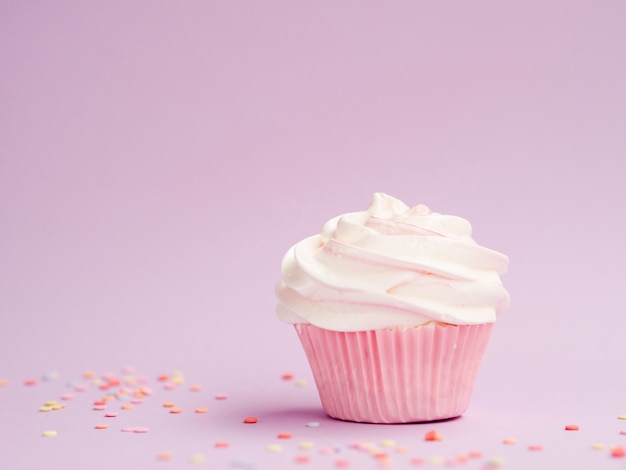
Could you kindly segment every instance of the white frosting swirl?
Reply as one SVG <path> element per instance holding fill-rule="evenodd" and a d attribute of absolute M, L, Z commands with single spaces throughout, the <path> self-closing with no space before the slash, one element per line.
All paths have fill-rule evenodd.
<path fill-rule="evenodd" d="M 496 315 L 509 306 L 509 295 L 502 285 L 499 275 L 507 271 L 508 259 L 505 255 L 478 245 L 471 237 L 471 225 L 463 218 L 435 213 L 422 204 L 411 208 L 400 201 L 383 193 L 375 193 L 368 210 L 335 217 L 326 223 L 321 234 L 307 238 L 293 246 L 286 254 L 282 263 L 282 281 L 277 285 L 276 292 L 279 302 L 277 309 L 278 317 L 287 323 L 309 323 L 322 328 L 338 331 L 359 331 L 398 326 L 415 326 L 433 321 L 460 325 L 490 323 L 496 321 Z"/>

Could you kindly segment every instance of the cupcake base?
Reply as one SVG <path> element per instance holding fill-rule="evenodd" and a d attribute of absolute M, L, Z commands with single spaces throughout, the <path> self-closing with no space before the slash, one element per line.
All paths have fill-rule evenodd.
<path fill-rule="evenodd" d="M 309 324 L 295 324 L 296 329 L 311 367 L 323 407 L 329 416 L 343 420 L 372 423 L 403 423 L 432 421 L 460 416 L 468 407 L 478 370 L 494 324 L 468 325 L 430 324 L 410 328 L 401 327 L 357 332 L 340 332 L 322 329 Z"/>

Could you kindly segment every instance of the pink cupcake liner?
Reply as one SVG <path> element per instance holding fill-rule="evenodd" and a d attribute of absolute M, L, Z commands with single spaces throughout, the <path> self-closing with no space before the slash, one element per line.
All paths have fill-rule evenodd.
<path fill-rule="evenodd" d="M 311 367 L 323 407 L 329 416 L 343 420 L 373 423 L 401 423 L 431 421 L 460 416 L 468 407 L 478 370 L 494 324 L 468 325 L 445 325 L 433 323 L 412 328 L 401 327 L 357 332 L 340 332 L 327 330 L 307 324 L 295 324 L 296 329 Z"/>

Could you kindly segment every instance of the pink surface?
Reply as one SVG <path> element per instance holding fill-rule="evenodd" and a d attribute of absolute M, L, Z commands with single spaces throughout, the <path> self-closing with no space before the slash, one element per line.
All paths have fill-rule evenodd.
<path fill-rule="evenodd" d="M 355 332 L 340 332 L 327 330 L 310 325 L 295 325 L 313 374 L 324 410 L 330 417 L 364 423 L 413 423 L 455 418 L 461 415 L 468 407 L 479 367 L 493 327 L 492 324 L 455 326 L 430 325 L 413 328 L 395 328 Z"/>
<path fill-rule="evenodd" d="M 409 468 L 417 457 L 428 467 L 474 450 L 484 455 L 457 465 L 477 469 L 499 456 L 508 468 L 624 468 L 626 459 L 610 456 L 610 446 L 626 445 L 625 397 L 623 288 L 626 127 L 625 3 L 621 2 L 475 2 L 463 4 L 411 2 L 99 2 L 35 2 L 6 0 L 0 3 L 0 354 L 0 468 L 183 468 L 195 454 L 204 454 L 206 468 L 332 468 L 345 459 L 354 468 L 379 468 L 382 463 L 354 442 L 371 442 L 387 451 L 396 468 Z M 375 190 L 471 220 L 478 243 L 510 255 L 510 271 L 503 280 L 512 297 L 512 309 L 499 318 L 481 367 L 470 408 L 461 418 L 435 425 L 443 441 L 423 441 L 430 425 L 383 426 L 339 422 L 324 416 L 305 357 L 291 327 L 275 320 L 273 291 L 282 255 L 292 243 L 319 231 L 329 216 L 365 208 Z M 132 410 L 121 410 L 122 398 L 106 406 L 119 415 L 109 419 L 91 408 L 107 391 L 88 381 L 84 393 L 73 390 L 88 369 L 121 377 L 130 364 L 155 392 Z M 78 395 L 62 410 L 40 413 L 39 406 L 70 392 Z M 156 377 L 183 370 L 186 383 L 168 391 Z M 173 400 L 184 412 L 171 415 L 161 404 Z M 149 427 L 148 433 L 121 433 L 122 427 Z M 409 449 L 404 454 L 380 443 L 390 440 Z M 168 451 L 174 456 L 167 462 L 157 462 L 157 454 Z M 303 440 L 315 442 L 310 452 L 298 448 Z M 250 414 L 260 419 L 254 426 L 241 423 Z M 267 452 L 267 445 L 279 442 L 283 452 Z M 295 463 L 301 453 L 311 456 L 308 464 Z M 58 430 L 56 438 L 41 437 L 44 430 Z M 564 431 L 565 424 L 579 424 L 580 431 Z M 290 440 L 276 438 L 281 431 L 294 434 Z M 502 445 L 506 437 L 517 438 L 517 445 Z M 218 440 L 231 442 L 228 448 L 213 447 Z M 542 444 L 543 451 L 528 451 L 530 444 Z M 281 380 L 284 372 L 294 373 L 294 381 Z M 208 407 L 208 414 L 193 413 L 197 406 Z M 190 384 L 202 385 L 202 392 L 190 392 Z M 105 420 L 108 430 L 93 429 Z M 593 451 L 595 441 L 607 447 Z"/>

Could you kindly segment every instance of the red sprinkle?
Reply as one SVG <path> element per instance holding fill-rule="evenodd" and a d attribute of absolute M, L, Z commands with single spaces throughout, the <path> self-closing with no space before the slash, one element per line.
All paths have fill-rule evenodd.
<path fill-rule="evenodd" d="M 253 424 L 258 422 L 258 419 L 255 417 L 248 417 L 244 418 L 243 422 L 249 424 Z"/>
<path fill-rule="evenodd" d="M 225 448 L 229 447 L 229 443 L 225 441 L 218 441 L 220 442 L 216 442 L 215 445 L 216 448 Z"/>
<path fill-rule="evenodd" d="M 616 447 L 612 447 L 611 452 L 612 457 L 621 458 L 625 456 L 626 456 L 626 450 L 624 447 L 620 446 L 614 446 Z"/>
<path fill-rule="evenodd" d="M 28 379 L 24 381 L 24 385 L 27 386 L 33 386 L 37 384 L 36 380 L 32 379 Z"/>
<path fill-rule="evenodd" d="M 285 373 L 280 377 L 284 380 L 292 380 L 294 376 L 292 373 Z"/>
<path fill-rule="evenodd" d="M 282 439 L 290 439 L 292 438 L 292 434 L 290 433 L 279 433 L 277 436 L 277 438 Z"/>
<path fill-rule="evenodd" d="M 565 426 L 565 430 L 572 431 L 577 431 L 579 430 L 579 426 L 575 424 L 569 424 Z"/>
<path fill-rule="evenodd" d="M 296 455 L 295 462 L 298 463 L 308 463 L 310 460 L 310 456 L 306 455 L 298 455 L 297 457 Z"/>
<path fill-rule="evenodd" d="M 541 451 L 543 450 L 543 446 L 537 444 L 533 444 L 528 446 L 528 449 L 532 451 Z"/>

